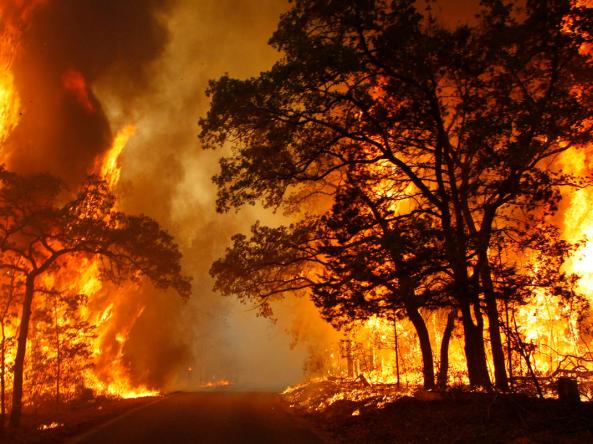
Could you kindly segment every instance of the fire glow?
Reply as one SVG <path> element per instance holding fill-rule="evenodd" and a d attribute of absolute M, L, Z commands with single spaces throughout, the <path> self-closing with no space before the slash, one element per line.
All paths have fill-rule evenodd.
<path fill-rule="evenodd" d="M 60 272 L 45 278 L 44 287 L 84 296 L 75 314 L 69 313 L 58 297 L 47 299 L 46 304 L 56 331 L 56 341 L 36 344 L 33 335 L 29 348 L 59 360 L 59 345 L 66 340 L 74 344 L 90 343 L 90 356 L 77 368 L 83 376 L 81 380 L 61 388 L 64 397 L 79 395 L 80 389 L 90 389 L 94 394 L 124 397 L 155 396 L 160 392 L 133 380 L 124 352 L 134 326 L 145 310 L 145 305 L 131 296 L 140 289 L 134 284 L 119 288 L 112 288 L 101 281 L 99 261 L 83 259 L 65 262 Z M 411 387 L 420 384 L 422 378 L 421 355 L 413 329 L 408 321 L 373 317 L 350 331 L 341 343 L 312 355 L 308 364 L 310 374 L 328 378 L 356 378 L 361 374 L 369 384 L 398 384 Z M 511 316 L 518 319 L 524 341 L 530 348 L 529 352 L 537 376 L 548 377 L 574 368 L 574 364 L 566 360 L 567 355 L 583 356 L 588 354 L 585 335 L 579 329 L 575 310 L 543 295 L 538 295 L 528 304 L 513 308 Z M 567 191 L 561 211 L 563 237 L 570 242 L 590 241 L 576 252 L 567 267 L 567 272 L 581 274 L 580 289 L 593 304 L 593 193 L 586 188 Z M 0 145 L 5 143 L 18 125 L 23 106 L 16 88 L 12 62 L 17 46 L 14 32 L 3 35 L 0 50 Z M 136 125 L 131 121 L 113 134 L 111 147 L 96 157 L 92 173 L 100 175 L 116 193 L 121 175 L 121 156 L 136 131 Z M 88 114 L 100 112 L 89 82 L 75 66 L 60 74 L 63 95 L 70 98 Z M 467 384 L 462 338 L 457 330 L 453 335 L 450 351 L 450 383 Z M 588 153 L 571 151 L 564 154 L 562 167 L 574 174 L 585 175 L 591 172 L 591 159 Z M 435 350 L 441 341 L 446 320 L 446 312 L 424 313 Z M 524 377 L 528 374 L 519 356 L 508 350 L 509 368 L 515 377 Z M 65 330 L 72 316 L 89 325 L 88 331 L 81 331 L 73 337 Z M 233 384 L 228 379 L 203 383 L 202 388 L 215 388 Z M 14 360 L 14 350 L 9 349 L 6 358 L 8 365 Z M 8 328 L 6 337 L 15 337 L 15 328 Z M 391 189 L 376 189 L 390 198 Z M 341 393 L 329 402 L 346 398 Z M 593 372 L 593 368 L 586 367 L 582 373 Z"/>
<path fill-rule="evenodd" d="M 158 391 L 149 389 L 140 384 L 131 384 L 129 369 L 123 358 L 125 345 L 131 330 L 145 308 L 138 305 L 129 308 L 128 294 L 139 290 L 134 284 L 123 288 L 105 288 L 101 280 L 98 260 L 74 259 L 64 262 L 56 273 L 45 276 L 43 284 L 45 288 L 82 297 L 76 314 L 68 313 L 69 307 L 57 295 L 38 302 L 36 309 L 46 310 L 54 316 L 55 342 L 38 340 L 34 333 L 29 340 L 28 349 L 45 354 L 49 360 L 60 361 L 60 350 L 69 342 L 68 346 L 84 348 L 88 346 L 91 354 L 78 363 L 64 369 L 58 369 L 58 394 L 63 400 L 80 395 L 80 389 L 91 390 L 94 394 L 129 398 L 159 395 Z M 11 18 L 17 22 L 4 21 L 0 46 L 0 145 L 4 144 L 18 125 L 22 108 L 12 69 L 12 62 L 18 49 L 18 34 L 15 30 L 41 2 L 33 2 L 21 8 L 21 14 Z M 120 176 L 119 158 L 136 128 L 131 124 L 124 127 L 114 135 L 112 146 L 96 159 L 94 171 L 87 171 L 101 176 L 115 192 Z M 72 96 L 89 114 L 97 112 L 88 83 L 80 71 L 72 69 L 62 73 L 62 85 L 64 94 Z M 74 335 L 66 328 L 73 317 L 86 327 Z M 15 349 L 9 345 L 4 357 L 5 365 L 9 367 L 15 358 Z M 6 338 L 16 337 L 16 324 L 6 325 L 3 333 Z M 63 374 L 69 371 L 81 374 L 82 380 L 68 380 Z M 7 162 L 3 149 L 0 153 L 2 164 Z M 6 386 L 10 387 L 10 379 L 7 374 Z M 32 372 L 33 368 L 25 368 L 26 374 Z M 5 13 L 0 5 L 0 18 Z M 41 394 L 33 390 L 32 396 Z M 40 323 L 33 329 L 42 328 Z M 53 424 L 45 428 L 58 427 Z"/>

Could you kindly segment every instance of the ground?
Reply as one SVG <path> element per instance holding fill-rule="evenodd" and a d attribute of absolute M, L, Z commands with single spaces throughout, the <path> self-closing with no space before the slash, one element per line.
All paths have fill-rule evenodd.
<path fill-rule="evenodd" d="M 519 444 L 542 443 L 578 443 L 593 442 L 593 404 L 589 402 L 569 404 L 553 399 L 539 399 L 522 395 L 511 395 L 476 393 L 457 391 L 443 393 L 419 392 L 414 396 L 406 395 L 398 396 L 394 386 L 366 387 L 324 381 L 319 383 L 302 386 L 285 394 L 286 401 L 317 429 L 319 434 L 328 437 L 329 441 L 342 444 L 371 443 L 511 443 Z M 371 395 L 366 398 L 362 395 L 365 390 Z"/>
<path fill-rule="evenodd" d="M 0 436 L 0 442 L 13 444 L 46 444 L 61 443 L 70 438 L 95 427 L 134 409 L 147 405 L 161 398 L 151 397 L 132 399 L 118 399 L 101 397 L 72 403 L 58 408 L 51 405 L 33 410 L 25 410 L 22 420 L 23 426 L 17 431 L 12 431 Z"/>
<path fill-rule="evenodd" d="M 171 394 L 163 397 L 126 400 L 99 399 L 71 405 L 61 411 L 29 413 L 25 418 L 25 427 L 17 434 L 0 442 L 24 444 L 44 443 L 91 444 L 103 443 L 122 444 L 149 443 L 256 444 L 312 444 L 325 442 L 329 444 L 416 443 L 576 443 L 593 442 L 593 404 L 589 402 L 570 404 L 551 399 L 542 400 L 522 395 L 502 395 L 456 391 L 439 394 L 418 393 L 414 396 L 404 395 L 392 386 L 365 386 L 324 381 L 299 387 L 284 394 L 282 399 L 276 394 L 232 391 Z"/>
<path fill-rule="evenodd" d="M 315 444 L 324 442 L 310 428 L 308 423 L 298 416 L 291 413 L 278 394 L 271 393 L 226 391 L 220 392 L 178 393 L 156 399 L 135 400 L 137 405 L 128 408 L 126 401 L 120 401 L 120 415 L 113 418 L 98 413 L 107 409 L 94 409 L 94 421 L 74 421 L 65 414 L 59 417 L 47 418 L 53 422 L 64 421 L 64 426 L 43 431 L 30 427 L 7 442 L 17 443 L 120 444 L 196 444 L 247 444 L 251 443 L 264 444 Z M 90 409 L 87 413 L 92 417 Z"/>

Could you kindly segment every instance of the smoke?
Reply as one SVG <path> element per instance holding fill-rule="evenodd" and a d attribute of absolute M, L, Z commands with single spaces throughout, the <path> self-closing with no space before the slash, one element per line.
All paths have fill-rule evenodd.
<path fill-rule="evenodd" d="M 266 44 L 282 12 L 289 7 L 287 0 L 39 0 L 27 2 L 11 1 L 0 5 L 2 24 L 17 29 L 19 45 L 12 67 L 21 104 L 20 122 L 3 148 L 2 156 L 9 168 L 21 173 L 49 172 L 63 179 L 73 190 L 93 168 L 97 158 L 111 146 L 115 132 L 132 123 L 137 129 L 123 152 L 121 180 L 117 191 L 122 211 L 152 216 L 175 236 L 183 252 L 185 270 L 194 277 L 193 299 L 185 303 L 171 292 L 159 292 L 147 284 L 139 288 L 131 285 L 117 291 L 108 286 L 90 302 L 90 308 L 102 312 L 112 298 L 114 303 L 97 368 L 98 375 L 109 382 L 112 358 L 122 354 L 133 384 L 164 390 L 190 389 L 216 379 L 230 379 L 244 386 L 277 387 L 300 380 L 307 347 L 290 343 L 305 330 L 319 332 L 315 340 L 335 333 L 320 320 L 311 302 L 295 300 L 277 304 L 277 323 L 255 317 L 255 313 L 231 298 L 223 298 L 213 293 L 208 270 L 213 260 L 222 255 L 232 234 L 246 230 L 257 219 L 271 217 L 260 210 L 247 210 L 238 215 L 219 215 L 214 211 L 215 189 L 210 180 L 217 170 L 219 153 L 201 151 L 197 138 L 197 120 L 209 109 L 205 92 L 208 80 L 228 73 L 237 77 L 253 76 L 270 67 L 279 55 Z"/>
<path fill-rule="evenodd" d="M 184 303 L 175 294 L 159 292 L 148 286 L 126 289 L 122 296 L 128 298 L 112 319 L 115 327 L 131 316 L 136 320 L 128 334 L 122 351 L 134 383 L 160 389 L 191 388 L 215 379 L 230 379 L 242 385 L 276 387 L 299 380 L 309 343 L 335 342 L 338 334 L 320 319 L 310 301 L 290 300 L 276 304 L 277 323 L 256 318 L 253 311 L 230 298 L 225 299 L 213 293 L 208 270 L 213 260 L 222 255 L 232 233 L 246 230 L 257 219 L 271 220 L 260 208 L 244 210 L 239 214 L 219 215 L 214 211 L 215 190 L 210 180 L 217 170 L 220 153 L 202 151 L 197 140 L 197 121 L 209 107 L 204 93 L 208 80 L 227 74 L 244 79 L 270 67 L 279 55 L 267 44 L 281 13 L 290 7 L 286 0 L 40 0 L 7 2 L 0 6 L 0 17 L 20 30 L 20 44 L 13 68 L 22 105 L 21 121 L 7 142 L 3 156 L 9 167 L 21 173 L 50 172 L 75 187 L 93 167 L 96 158 L 111 146 L 114 131 L 133 123 L 137 128 L 122 156 L 122 174 L 118 192 L 121 210 L 134 214 L 143 213 L 155 218 L 175 236 L 183 252 L 185 270 L 194 277 L 193 299 Z M 111 338 L 113 347 L 118 347 L 115 332 Z"/>
<path fill-rule="evenodd" d="M 94 86 L 99 79 L 109 77 L 112 90 L 132 100 L 143 93 L 150 81 L 149 66 L 162 52 L 167 41 L 167 31 L 159 17 L 170 7 L 168 0 L 152 0 L 134 1 L 104 0 L 100 2 L 73 0 L 46 0 L 26 3 L 10 2 L 3 6 L 3 15 L 13 20 L 20 31 L 20 46 L 14 61 L 14 69 L 18 90 L 23 106 L 20 124 L 8 142 L 8 151 L 4 157 L 10 167 L 24 173 L 47 171 L 64 179 L 68 184 L 75 185 L 88 172 L 96 156 L 110 146 L 112 136 L 110 125 L 101 102 L 97 97 Z"/>
<path fill-rule="evenodd" d="M 237 77 L 252 76 L 271 66 L 279 55 L 266 43 L 276 26 L 280 13 L 289 6 L 285 0 L 244 1 L 179 0 L 168 19 L 169 41 L 167 48 L 151 71 L 154 87 L 146 92 L 131 111 L 124 112 L 126 101 L 113 92 L 109 83 L 101 84 L 100 95 L 118 125 L 125 125 L 131 117 L 139 129 L 122 156 L 122 205 L 130 212 L 143 212 L 155 217 L 175 234 L 183 250 L 186 268 L 194 277 L 194 297 L 186 304 L 165 295 L 154 295 L 130 336 L 126 350 L 139 374 L 149 368 L 148 380 L 166 388 L 191 388 L 215 379 L 229 379 L 242 386 L 277 387 L 300 380 L 306 351 L 304 346 L 291 347 L 291 336 L 303 325 L 302 318 L 316 317 L 315 327 L 333 336 L 331 328 L 321 321 L 308 301 L 293 301 L 278 304 L 276 324 L 255 317 L 254 311 L 230 298 L 223 298 L 212 292 L 212 281 L 208 274 L 211 262 L 223 254 L 232 234 L 246 230 L 254 220 L 271 217 L 260 210 L 246 210 L 237 215 L 219 215 L 214 211 L 215 189 L 210 180 L 217 170 L 220 153 L 201 151 L 197 139 L 197 119 L 207 111 L 209 104 L 204 94 L 208 80 L 227 73 Z M 146 338 L 156 326 L 159 336 L 168 335 L 173 341 L 159 339 L 148 347 Z M 163 365 L 164 358 L 172 360 L 168 367 Z M 159 322 L 169 326 L 163 329 Z"/>

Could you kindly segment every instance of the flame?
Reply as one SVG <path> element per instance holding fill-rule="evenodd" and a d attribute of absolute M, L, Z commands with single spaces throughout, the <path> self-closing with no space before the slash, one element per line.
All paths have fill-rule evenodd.
<path fill-rule="evenodd" d="M 229 386 L 233 384 L 233 382 L 227 379 L 219 379 L 221 380 L 210 381 L 206 383 L 199 386 L 199 388 L 215 388 Z M 188 369 L 189 372 L 192 369 Z"/>
<path fill-rule="evenodd" d="M 55 429 L 58 428 L 62 427 L 65 425 L 63 423 L 53 422 L 50 423 L 41 425 L 36 429 L 42 431 Z"/>
<path fill-rule="evenodd" d="M 129 140 L 134 134 L 136 130 L 136 126 L 134 124 L 130 124 L 118 131 L 115 137 L 111 147 L 104 156 L 98 168 L 102 177 L 106 180 L 112 189 L 117 185 L 120 179 L 121 171 L 119 160 L 121 155 Z"/>
<path fill-rule="evenodd" d="M 46 273 L 41 280 L 46 295 L 37 299 L 35 308 L 41 315 L 32 321 L 26 372 L 29 383 L 26 395 L 29 400 L 38 395 L 45 396 L 51 395 L 55 384 L 43 386 L 37 379 L 47 378 L 47 368 L 35 368 L 36 355 L 43 355 L 46 362 L 56 362 L 59 358 L 58 346 L 65 348 L 62 353 L 68 353 L 68 347 L 88 348 L 90 356 L 71 357 L 71 361 L 83 360 L 79 363 L 62 360 L 64 385 L 61 389 L 61 397 L 75 396 L 82 388 L 91 390 L 96 394 L 128 398 L 158 395 L 158 391 L 153 390 L 141 384 L 131 382 L 131 373 L 124 352 L 130 334 L 144 307 L 135 283 L 118 289 L 101 281 L 100 262 L 92 259 L 74 258 L 64 261 L 56 272 Z M 0 162 L 6 161 L 2 147 L 18 124 L 23 111 L 12 67 L 18 51 L 21 33 L 36 8 L 44 5 L 47 0 L 3 0 L 0 4 Z M 113 190 L 117 187 L 121 175 L 120 156 L 136 130 L 135 124 L 125 126 L 116 132 L 111 147 L 95 161 L 94 173 L 102 176 Z M 73 68 L 64 72 L 61 77 L 63 90 L 81 105 L 87 113 L 96 113 L 96 105 L 89 85 L 80 70 Z M 77 307 L 66 300 L 60 300 L 60 294 L 73 296 L 82 295 L 84 302 Z M 15 338 L 17 333 L 15 324 L 8 323 L 5 328 L 7 338 Z M 11 346 L 7 349 L 6 364 L 10 367 L 14 362 L 15 348 Z M 68 324 L 74 316 L 82 327 L 79 331 L 68 330 Z M 54 428 L 55 424 L 44 425 L 43 429 Z M 77 312 L 72 314 L 72 307 L 76 307 Z M 7 386 L 11 383 L 9 374 Z"/>
<path fill-rule="evenodd" d="M 14 31 L 9 28 L 0 34 L 0 146 L 4 143 L 12 131 L 17 125 L 19 121 L 20 103 L 20 99 L 16 90 L 14 82 L 14 77 L 11 69 L 16 47 Z M 0 18 L 3 12 L 0 9 Z"/>
<path fill-rule="evenodd" d="M 5 68 L 0 70 L 0 144 L 4 143 L 4 142 L 18 123 L 19 117 L 20 101 L 15 89 L 13 75 Z"/>
<path fill-rule="evenodd" d="M 64 89 L 72 95 L 78 103 L 79 102 L 87 112 L 91 113 L 95 112 L 95 107 L 91 100 L 91 95 L 85 79 L 79 71 L 75 70 L 68 70 L 62 74 L 62 82 Z"/>
<path fill-rule="evenodd" d="M 124 349 L 133 326 L 144 310 L 144 305 L 134 305 L 130 299 L 137 288 L 130 288 L 104 289 L 99 277 L 99 262 L 95 260 L 85 266 L 85 271 L 76 284 L 79 288 L 87 290 L 95 299 L 92 312 L 96 315 L 90 319 L 92 323 L 97 326 L 97 336 L 93 344 L 93 359 L 95 367 L 85 373 L 85 385 L 98 393 L 126 398 L 155 396 L 160 393 L 143 386 L 135 386 L 131 384 L 129 370 L 124 363 Z M 117 186 L 121 173 L 119 159 L 129 140 L 136 130 L 136 126 L 131 124 L 124 127 L 116 133 L 111 147 L 97 162 L 96 169 L 113 190 Z M 104 292 L 114 290 L 106 296 Z"/>
<path fill-rule="evenodd" d="M 125 358 L 124 350 L 131 331 L 138 319 L 143 314 L 144 306 L 133 296 L 139 292 L 136 284 L 119 287 L 105 284 L 100 278 L 100 263 L 98 259 L 74 258 L 64 263 L 58 274 L 47 274 L 44 279 L 44 286 L 48 288 L 57 288 L 70 294 L 84 294 L 88 299 L 88 303 L 80 306 L 79 311 L 80 317 L 94 327 L 94 336 L 85 337 L 83 332 L 70 340 L 82 343 L 90 341 L 91 361 L 94 365 L 84 371 L 82 377 L 86 388 L 91 390 L 96 394 L 126 398 L 155 396 L 160 393 L 140 384 L 133 384 L 130 379 L 130 370 Z M 118 160 L 128 141 L 135 131 L 135 125 L 127 125 L 116 133 L 111 148 L 100 158 L 96 162 L 95 169 L 107 182 L 113 190 L 117 185 L 120 177 L 120 166 Z M 44 352 L 51 353 L 50 346 Z"/>

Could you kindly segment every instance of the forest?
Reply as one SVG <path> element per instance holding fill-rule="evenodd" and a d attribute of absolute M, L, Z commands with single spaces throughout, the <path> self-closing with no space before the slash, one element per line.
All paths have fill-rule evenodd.
<path fill-rule="evenodd" d="M 503 442 L 520 439 L 591 439 L 593 409 L 593 8 L 588 0 L 319 0 L 211 2 L 207 0 L 106 0 L 102 4 L 69 0 L 8 0 L 0 6 L 0 435 L 16 442 L 59 442 L 128 411 L 130 424 L 103 431 L 115 440 L 136 429 L 136 442 L 155 442 L 163 426 L 170 440 L 181 443 L 198 436 L 196 413 L 215 442 L 246 442 L 240 425 L 256 427 L 244 436 L 296 436 L 296 442 Z M 273 26 L 266 53 L 260 38 Z M 227 411 L 242 412 L 228 425 Z"/>
<path fill-rule="evenodd" d="M 257 203 L 287 216 L 289 223 L 277 226 L 253 225 L 249 234 L 236 234 L 226 252 L 210 269 L 219 291 L 256 305 L 263 316 L 272 316 L 272 302 L 291 292 L 311 298 L 329 323 L 352 334 L 341 346 L 348 377 L 361 365 L 372 380 L 376 366 L 373 349 L 356 340 L 356 330 L 382 336 L 377 351 L 389 344 L 413 349 L 406 366 L 422 370 L 417 380 L 425 389 L 444 388 L 453 382 L 478 389 L 507 391 L 526 385 L 541 397 L 546 390 L 545 378 L 568 376 L 588 379 L 591 373 L 589 291 L 587 279 L 592 271 L 586 245 L 590 217 L 580 205 L 588 205 L 590 178 L 587 169 L 591 138 L 591 107 L 590 10 L 564 1 L 516 3 L 481 1 L 481 10 L 472 23 L 457 26 L 437 20 L 429 6 L 422 12 L 413 1 L 366 2 L 299 1 L 281 21 L 270 42 L 283 56 L 270 70 L 245 80 L 224 76 L 210 83 L 211 109 L 201 121 L 203 146 L 214 150 L 229 145 L 233 154 L 223 156 L 215 182 L 218 187 L 217 210 L 227 212 Z M 449 355 L 455 351 L 455 378 L 449 372 Z M 402 325 L 406 341 L 397 344 L 397 323 Z M 458 335 L 454 351 L 449 343 Z"/>

